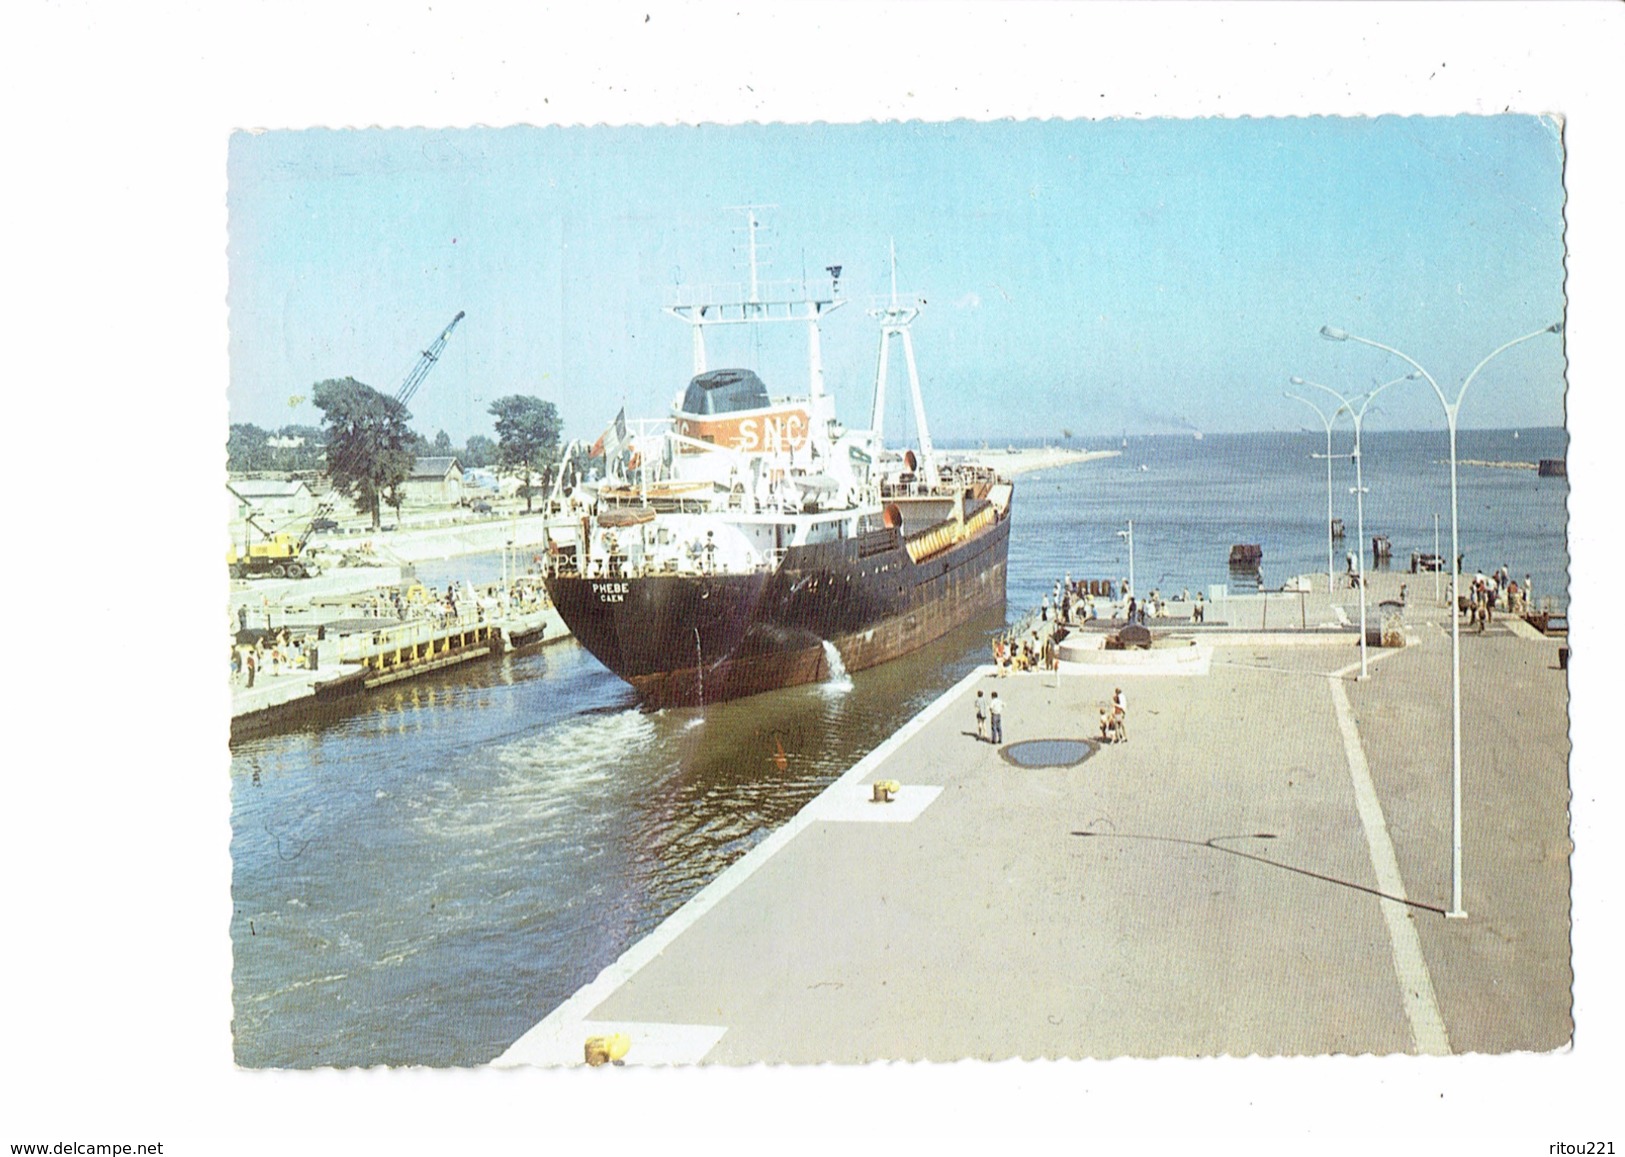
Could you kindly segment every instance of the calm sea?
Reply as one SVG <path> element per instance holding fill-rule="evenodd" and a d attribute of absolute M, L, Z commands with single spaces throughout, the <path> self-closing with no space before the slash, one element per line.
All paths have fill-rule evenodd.
<path fill-rule="evenodd" d="M 1077 577 L 1122 578 L 1128 574 L 1128 543 L 1115 533 L 1133 519 L 1135 578 L 1141 592 L 1157 586 L 1166 594 L 1230 581 L 1228 555 L 1231 544 L 1259 544 L 1263 550 L 1262 579 L 1274 588 L 1295 574 L 1326 571 L 1326 473 L 1324 432 L 1290 434 L 1130 437 L 1088 447 L 1118 450 L 1120 457 L 1019 478 L 1009 589 L 1011 607 L 1029 605 L 1041 598 L 1058 568 Z M 1531 574 L 1537 595 L 1567 601 L 1566 478 L 1540 478 L 1535 470 L 1458 465 L 1460 547 L 1466 572 L 1507 566 L 1519 580 Z M 1434 514 L 1438 515 L 1440 554 L 1450 550 L 1450 501 L 1447 434 L 1439 432 L 1366 432 L 1363 438 L 1366 562 L 1371 567 L 1370 538 L 1381 533 L 1391 540 L 1393 568 L 1408 569 L 1411 551 L 1434 551 Z M 1566 456 L 1567 436 L 1562 429 L 1467 431 L 1459 433 L 1458 459 L 1529 463 Z M 1347 537 L 1335 547 L 1334 567 L 1343 570 L 1346 552 L 1357 549 L 1353 463 L 1333 460 L 1333 516 L 1344 519 Z M 1348 454 L 1350 434 L 1334 432 L 1333 454 Z"/>
<path fill-rule="evenodd" d="M 385 688 L 320 723 L 234 745 L 232 755 L 234 1027 L 237 1060 L 246 1066 L 459 1065 L 488 1061 L 986 655 L 996 615 L 899 662 L 829 685 L 794 689 L 694 711 L 640 712 L 622 683 L 572 642 Z M 1227 581 L 1230 544 L 1260 543 L 1266 584 L 1325 566 L 1326 499 L 1323 434 L 1128 438 L 1118 457 L 1019 478 L 1008 587 L 1011 617 L 1036 604 L 1058 576 L 1121 578 L 1128 570 L 1127 543 L 1114 533 L 1133 518 L 1136 582 L 1173 592 Z M 1539 479 L 1533 471 L 1461 467 L 1462 543 L 1468 568 L 1501 566 L 1534 576 L 1537 595 L 1566 599 L 1565 479 Z M 1390 537 L 1397 567 L 1416 549 L 1432 550 L 1435 511 L 1448 552 L 1449 498 L 1444 434 L 1368 433 L 1365 440 L 1366 532 Z M 1464 458 L 1528 462 L 1565 455 L 1562 430 L 1463 432 Z M 501 570 L 497 555 L 418 567 L 423 582 L 487 581 Z M 1334 462 L 1334 506 L 1355 546 L 1351 464 Z"/>

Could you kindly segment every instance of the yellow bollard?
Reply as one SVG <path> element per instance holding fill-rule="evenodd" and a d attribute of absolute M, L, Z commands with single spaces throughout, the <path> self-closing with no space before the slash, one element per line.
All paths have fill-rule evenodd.
<path fill-rule="evenodd" d="M 888 803 L 893 801 L 893 797 L 900 791 L 900 784 L 895 780 L 876 781 L 872 786 L 873 793 L 871 802 L 882 803 Z"/>
<path fill-rule="evenodd" d="M 584 1059 L 589 1066 L 598 1067 L 608 1063 L 620 1063 L 630 1049 L 630 1038 L 625 1034 L 615 1033 L 604 1035 L 596 1035 L 586 1038 L 584 1050 Z"/>

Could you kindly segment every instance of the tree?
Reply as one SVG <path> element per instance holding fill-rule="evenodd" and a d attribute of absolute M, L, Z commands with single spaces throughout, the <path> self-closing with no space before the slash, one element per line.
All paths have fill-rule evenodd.
<path fill-rule="evenodd" d="M 433 448 L 436 456 L 453 456 L 453 447 L 450 437 L 444 429 L 437 432 L 433 440 Z"/>
<path fill-rule="evenodd" d="M 497 446 L 493 440 L 483 435 L 472 435 L 468 440 L 461 460 L 468 468 L 480 468 L 489 466 L 498 459 Z"/>
<path fill-rule="evenodd" d="M 512 395 L 492 401 L 488 411 L 494 416 L 498 443 L 499 462 L 506 469 L 523 468 L 526 492 L 527 512 L 531 509 L 531 472 L 539 468 L 544 469 L 557 458 L 561 425 L 555 404 L 532 396 Z"/>
<path fill-rule="evenodd" d="M 272 454 L 267 442 L 269 435 L 264 429 L 252 424 L 234 423 L 230 425 L 227 445 L 228 457 L 228 470 L 237 473 L 272 469 Z"/>
<path fill-rule="evenodd" d="M 380 499 L 409 476 L 415 459 L 411 446 L 415 436 L 407 425 L 411 415 L 402 404 L 351 377 L 323 381 L 315 385 L 312 398 L 324 417 L 327 471 L 332 483 L 371 515 L 374 530 L 380 526 Z"/>

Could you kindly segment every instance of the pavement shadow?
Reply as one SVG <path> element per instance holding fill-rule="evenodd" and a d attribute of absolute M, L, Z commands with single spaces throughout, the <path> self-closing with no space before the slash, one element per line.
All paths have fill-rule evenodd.
<path fill-rule="evenodd" d="M 1206 840 L 1198 840 L 1147 834 L 1083 831 L 1072 831 L 1070 835 L 1080 837 L 1172 843 L 1207 849 L 1249 860 L 1271 867 L 1403 904 L 1413 908 L 1433 912 L 1443 916 L 1447 914 L 1445 908 L 1401 897 L 1391 895 L 1369 886 L 1333 877 L 1307 869 L 1271 860 L 1257 854 L 1225 846 L 1220 841 L 1249 839 L 1270 840 L 1278 837 L 1272 833 L 1259 833 L 1216 836 Z"/>

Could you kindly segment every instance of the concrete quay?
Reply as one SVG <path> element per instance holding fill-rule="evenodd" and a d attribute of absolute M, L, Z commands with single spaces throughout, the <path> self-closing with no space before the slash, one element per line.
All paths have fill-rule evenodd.
<path fill-rule="evenodd" d="M 468 613 L 452 623 L 423 618 L 335 635 L 315 644 L 318 665 L 313 668 L 289 665 L 275 671 L 269 664 L 259 670 L 252 688 L 242 676 L 232 683 L 232 733 L 234 737 L 307 713 L 317 704 L 460 663 L 495 655 L 507 649 L 550 643 L 570 636 L 557 609 L 549 605 L 485 618 Z"/>
<path fill-rule="evenodd" d="M 241 607 L 247 609 L 249 627 L 264 628 L 267 612 L 275 615 L 274 627 L 280 628 L 295 616 L 314 617 L 318 607 L 340 607 L 357 598 L 385 589 L 399 589 L 407 578 L 410 569 L 397 565 L 372 567 L 337 568 L 312 577 L 297 579 L 256 578 L 231 580 L 228 609 L 234 621 Z"/>
<path fill-rule="evenodd" d="M 1487 633 L 1463 632 L 1464 919 L 1451 919 L 1450 639 L 1447 612 L 1431 603 L 1432 581 L 1410 576 L 1409 646 L 1370 650 L 1370 678 L 1358 681 L 1358 636 L 1347 631 L 1311 647 L 1270 631 L 1209 632 L 1206 674 L 1148 679 L 1130 669 L 968 675 L 520 1039 L 495 1064 L 581 1065 L 586 1036 L 622 1031 L 632 1039 L 626 1065 L 794 1063 L 1071 1057 L 1466 1053 L 1557 1050 L 1571 1040 L 1567 685 L 1553 640 L 1499 617 Z M 1128 742 L 1099 747 L 1073 766 L 1023 767 L 1009 760 L 1012 745 L 1035 739 L 1093 739 L 1100 706 L 1118 685 L 1128 694 Z M 977 689 L 1006 701 L 1004 749 L 976 740 L 972 704 Z M 891 778 L 903 785 L 893 804 L 872 804 L 870 783 Z"/>

